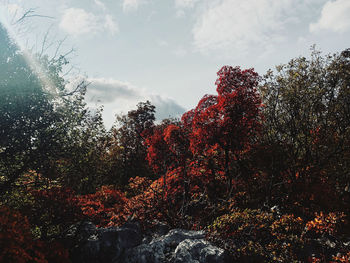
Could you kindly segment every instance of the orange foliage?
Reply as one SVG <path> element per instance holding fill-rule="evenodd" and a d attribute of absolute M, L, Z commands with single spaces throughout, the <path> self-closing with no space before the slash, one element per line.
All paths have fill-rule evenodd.
<path fill-rule="evenodd" d="M 326 233 L 330 235 L 332 235 L 336 234 L 339 228 L 340 224 L 344 222 L 345 214 L 343 213 L 336 213 L 332 212 L 327 214 L 325 214 L 321 211 L 320 213 L 316 213 L 316 217 L 312 220 L 308 222 L 307 221 L 306 227 L 307 231 L 313 232 L 317 234 L 321 234 Z"/>
<path fill-rule="evenodd" d="M 350 261 L 350 251 L 349 251 L 345 254 L 340 254 L 340 253 L 336 256 L 333 257 L 333 260 L 335 260 L 330 263 L 349 263 Z"/>

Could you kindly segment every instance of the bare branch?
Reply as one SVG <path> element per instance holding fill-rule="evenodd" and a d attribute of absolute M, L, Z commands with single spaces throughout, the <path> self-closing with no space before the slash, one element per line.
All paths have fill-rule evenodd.
<path fill-rule="evenodd" d="M 80 92 L 88 87 L 91 83 L 92 82 L 87 82 L 83 80 L 83 81 L 80 82 L 73 91 L 63 94 L 62 96 L 70 96 L 75 94 L 76 93 Z"/>
<path fill-rule="evenodd" d="M 62 45 L 65 41 L 67 38 L 67 36 L 62 39 L 63 40 L 58 41 L 58 44 L 55 51 L 53 58 L 54 59 L 56 58 L 59 52 Z"/>
<path fill-rule="evenodd" d="M 28 10 L 20 17 L 20 18 L 16 20 L 14 24 L 17 24 L 23 22 L 26 18 L 37 17 L 44 18 L 48 18 L 52 19 L 55 17 L 48 16 L 37 14 L 35 14 L 35 10 L 32 8 Z"/>

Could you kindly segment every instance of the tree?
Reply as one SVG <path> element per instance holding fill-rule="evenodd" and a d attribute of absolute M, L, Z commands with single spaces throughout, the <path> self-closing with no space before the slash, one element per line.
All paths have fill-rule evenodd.
<path fill-rule="evenodd" d="M 91 151 L 102 140 L 98 139 L 104 135 L 104 129 L 100 110 L 94 114 L 87 110 L 84 98 L 87 82 L 80 82 L 71 92 L 67 88 L 67 83 L 62 76 L 63 68 L 68 62 L 64 56 L 50 58 L 45 55 L 30 55 L 19 49 L 12 41 L 4 28 L 0 24 L 0 46 L 1 50 L 0 61 L 0 89 L 1 93 L 0 102 L 0 187 L 2 196 L 15 185 L 17 179 L 25 173 L 34 172 L 43 176 L 42 178 L 59 180 L 68 183 L 70 187 L 78 188 L 71 184 L 73 181 L 77 184 L 86 178 L 85 171 L 93 173 L 94 169 L 80 169 L 87 167 L 87 163 L 97 156 L 96 151 Z M 39 68 L 33 68 L 33 64 L 28 64 L 28 60 L 35 61 Z"/>
<path fill-rule="evenodd" d="M 349 194 L 344 191 L 349 183 L 348 169 L 349 158 L 350 92 L 349 88 L 350 78 L 349 70 L 350 66 L 349 51 L 323 57 L 319 52 L 313 49 L 310 59 L 303 57 L 292 59 L 289 63 L 276 67 L 276 72 L 269 71 L 265 77 L 265 82 L 260 86 L 263 96 L 265 117 L 262 147 L 264 153 L 263 170 L 269 174 L 270 182 L 266 191 L 270 200 L 274 194 L 276 198 L 288 198 L 291 203 L 297 199 L 301 200 L 300 207 L 310 207 L 305 202 L 309 202 L 320 205 L 324 208 L 332 208 L 337 199 L 339 206 L 342 202 L 337 198 L 342 198 Z M 335 197 L 336 191 L 341 196 Z M 282 191 L 283 195 L 277 193 Z M 327 199 L 328 205 L 324 203 Z M 333 197 L 333 202 L 329 203 Z"/>
<path fill-rule="evenodd" d="M 144 102 L 140 102 L 137 106 L 137 109 L 129 111 L 126 115 L 117 116 L 116 122 L 111 131 L 112 137 L 109 148 L 110 167 L 111 173 L 109 177 L 110 182 L 116 183 L 120 185 L 126 185 L 130 178 L 137 176 L 153 178 L 154 176 L 152 172 L 149 168 L 146 159 L 146 146 L 144 145 L 145 137 L 152 131 L 155 118 L 154 114 L 155 112 L 155 107 L 148 101 Z"/>
<path fill-rule="evenodd" d="M 218 78 L 216 82 L 218 95 L 207 95 L 202 98 L 193 112 L 186 114 L 184 118 L 186 123 L 191 115 L 193 115 L 191 123 L 192 134 L 191 135 L 191 147 L 194 154 L 200 154 L 216 160 L 211 161 L 210 169 L 214 172 L 214 166 L 223 171 L 229 183 L 229 187 L 228 191 L 231 191 L 233 176 L 239 177 L 241 171 L 239 165 L 240 157 L 243 152 L 248 150 L 255 141 L 261 125 L 261 101 L 257 89 L 259 78 L 258 74 L 251 69 L 241 71 L 240 67 L 234 67 L 224 66 L 218 73 Z"/>
<path fill-rule="evenodd" d="M 38 168 L 39 159 L 44 157 L 43 163 L 48 161 L 49 157 L 44 155 L 47 147 L 54 147 L 60 145 L 56 140 L 54 123 L 59 120 L 59 116 L 54 110 L 54 104 L 50 103 L 51 95 L 43 90 L 40 80 L 34 73 L 32 69 L 28 66 L 23 55 L 9 38 L 5 29 L 0 24 L 0 47 L 2 51 L 0 59 L 0 89 L 1 93 L 0 102 L 0 169 L 1 178 L 0 187 L 2 193 L 9 189 L 23 172 Z"/>

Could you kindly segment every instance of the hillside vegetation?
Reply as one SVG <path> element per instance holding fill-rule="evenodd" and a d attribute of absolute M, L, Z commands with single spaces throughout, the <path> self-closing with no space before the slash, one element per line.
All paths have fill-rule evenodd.
<path fill-rule="evenodd" d="M 131 219 L 139 221 L 145 230 L 161 221 L 172 227 L 206 231 L 209 240 L 228 251 L 237 262 L 350 262 L 350 50 L 324 56 L 313 48 L 310 58 L 298 57 L 260 77 L 253 69 L 225 66 L 218 71 L 213 95 L 205 95 L 194 109 L 188 111 L 179 119 L 167 119 L 155 122 L 155 107 L 149 102 L 140 102 L 135 109 L 117 117 L 114 125 L 108 132 L 104 127 L 100 109 L 92 111 L 87 108 L 84 97 L 88 85 L 83 81 L 73 90 L 67 90 L 67 82 L 62 76 L 62 69 L 68 62 L 64 56 L 50 57 L 41 55 L 35 58 L 42 65 L 39 72 L 33 70 L 23 55 L 8 37 L 4 29 L 0 27 L 0 76 L 0 262 L 69 262 L 70 246 L 61 240 L 71 225 L 84 220 L 90 221 L 100 227 L 119 226 Z"/>

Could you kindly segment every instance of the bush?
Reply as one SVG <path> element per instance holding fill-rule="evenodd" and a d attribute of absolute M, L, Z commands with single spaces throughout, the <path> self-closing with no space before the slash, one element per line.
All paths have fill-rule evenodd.
<path fill-rule="evenodd" d="M 290 215 L 284 215 L 280 217 L 276 215 L 258 210 L 247 209 L 245 210 L 235 210 L 216 219 L 213 224 L 209 226 L 209 239 L 220 246 L 228 250 L 238 262 L 292 262 L 297 259 L 297 254 L 303 243 L 301 236 L 303 229 L 303 219 Z"/>
<path fill-rule="evenodd" d="M 102 186 L 96 193 L 80 196 L 78 198 L 79 207 L 80 207 L 85 218 L 97 225 L 102 227 L 116 225 L 120 225 L 124 223 L 128 215 L 128 200 L 125 196 L 121 191 L 117 190 L 110 186 Z"/>
<path fill-rule="evenodd" d="M 10 263 L 14 262 L 19 263 L 35 262 L 40 263 L 49 263 L 70 262 L 68 256 L 68 252 L 59 242 L 53 242 L 47 243 L 33 239 L 29 223 L 27 218 L 23 216 L 17 211 L 9 209 L 8 207 L 2 206 L 0 209 L 0 262 L 6 262 Z"/>

